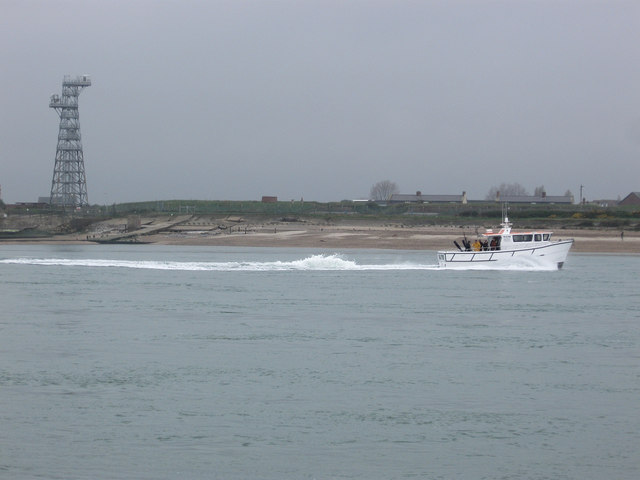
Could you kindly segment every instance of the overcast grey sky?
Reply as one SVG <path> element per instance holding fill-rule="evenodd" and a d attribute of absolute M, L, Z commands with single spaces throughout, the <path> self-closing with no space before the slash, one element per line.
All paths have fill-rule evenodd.
<path fill-rule="evenodd" d="M 331 200 L 366 198 L 373 183 L 386 178 L 397 183 L 402 193 L 454 194 L 467 191 L 471 199 L 482 199 L 494 184 L 519 182 L 530 191 L 543 184 L 550 195 L 562 195 L 569 188 L 577 197 L 582 183 L 587 199 L 616 198 L 640 189 L 640 2 L 636 0 L 479 0 L 407 1 L 283 0 L 176 1 L 0 0 L 0 182 L 4 202 L 33 201 L 50 193 L 59 119 L 48 105 L 50 94 L 60 93 L 64 74 L 90 74 L 94 84 L 80 95 L 80 116 L 90 204 L 163 199 L 213 199 L 254 200 L 276 194 L 280 199 Z"/>

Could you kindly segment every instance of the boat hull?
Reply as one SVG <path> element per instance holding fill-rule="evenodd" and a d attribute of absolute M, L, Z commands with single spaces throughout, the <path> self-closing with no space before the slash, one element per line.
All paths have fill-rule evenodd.
<path fill-rule="evenodd" d="M 558 269 L 562 268 L 574 240 L 563 240 L 565 241 L 550 242 L 545 244 L 514 249 L 479 251 L 438 251 L 438 263 L 441 268 L 461 269 L 476 268 L 500 268 L 512 266 L 521 266 L 553 268 Z"/>

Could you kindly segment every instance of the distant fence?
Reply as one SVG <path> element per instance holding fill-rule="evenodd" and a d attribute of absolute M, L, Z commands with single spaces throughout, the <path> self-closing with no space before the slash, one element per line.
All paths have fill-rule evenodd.
<path fill-rule="evenodd" d="M 456 203 L 407 203 L 379 204 L 375 202 L 357 202 L 347 201 L 333 202 L 293 201 L 264 202 L 260 201 L 236 201 L 176 200 L 123 203 L 104 206 L 93 206 L 86 209 L 95 212 L 104 212 L 110 215 L 148 213 L 213 214 L 323 214 L 327 213 L 396 215 L 401 214 L 431 214 L 461 216 L 501 217 L 501 204 L 494 202 L 475 202 L 466 204 Z M 577 212 L 586 217 L 595 217 L 599 215 L 609 215 L 619 217 L 640 217 L 639 207 L 601 207 L 593 204 L 581 205 L 547 204 L 509 204 L 510 216 L 516 214 L 522 217 L 545 217 L 553 214 L 564 217 L 569 217 Z"/>

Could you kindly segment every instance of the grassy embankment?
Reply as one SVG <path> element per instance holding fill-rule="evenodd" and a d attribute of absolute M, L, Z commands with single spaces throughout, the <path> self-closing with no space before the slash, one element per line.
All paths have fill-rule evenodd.
<path fill-rule="evenodd" d="M 381 224 L 392 223 L 410 226 L 468 225 L 495 226 L 501 221 L 501 205 L 493 202 L 475 202 L 464 205 L 456 204 L 404 204 L 382 205 L 372 202 L 354 202 L 348 201 L 323 203 L 298 201 L 267 203 L 256 201 L 227 201 L 171 200 L 116 204 L 109 206 L 95 206 L 72 212 L 48 208 L 16 208 L 6 211 L 7 216 L 0 221 L 0 230 L 27 229 L 54 234 L 84 231 L 93 223 L 113 218 L 120 218 L 136 215 L 148 217 L 161 217 L 179 214 L 216 217 L 239 216 L 246 218 L 288 221 L 322 221 L 334 224 L 361 223 Z M 522 205 L 510 204 L 509 209 L 509 218 L 522 228 L 542 226 L 554 228 L 640 230 L 640 207 L 614 207 L 604 208 L 593 204 L 581 205 Z"/>

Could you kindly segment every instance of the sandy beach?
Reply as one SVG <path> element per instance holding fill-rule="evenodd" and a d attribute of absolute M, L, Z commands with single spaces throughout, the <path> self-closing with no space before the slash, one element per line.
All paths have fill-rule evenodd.
<path fill-rule="evenodd" d="M 461 228 L 447 227 L 373 227 L 367 228 L 359 226 L 286 226 L 278 225 L 271 230 L 251 231 L 238 230 L 224 233 L 196 232 L 165 233 L 147 236 L 144 241 L 169 245 L 204 245 L 270 247 L 302 247 L 332 249 L 387 249 L 432 250 L 455 249 L 453 241 L 465 233 L 469 236 L 475 233 Z M 623 253 L 640 253 L 640 233 L 626 231 L 622 240 L 619 232 L 590 230 L 558 230 L 554 232 L 554 239 L 564 239 L 573 238 L 575 242 L 572 251 L 576 252 Z"/>
<path fill-rule="evenodd" d="M 359 221 L 351 222 L 346 218 L 335 224 L 318 221 L 254 221 L 240 217 L 215 218 L 207 217 L 190 218 L 186 217 L 170 224 L 164 219 L 142 219 L 140 229 L 128 233 L 138 242 L 167 245 L 191 245 L 232 246 L 337 249 L 386 249 L 433 250 L 454 249 L 453 241 L 463 236 L 473 237 L 477 231 L 484 232 L 484 227 L 463 226 L 415 226 L 398 223 L 378 224 Z M 620 230 L 604 229 L 554 229 L 554 239 L 574 239 L 573 252 L 640 254 L 640 232 L 626 230 L 622 238 Z M 89 232 L 33 239 L 4 239 L 0 243 L 31 243 L 35 242 L 52 244 L 89 243 L 109 238 L 123 231 L 127 219 L 119 219 L 97 224 Z"/>

